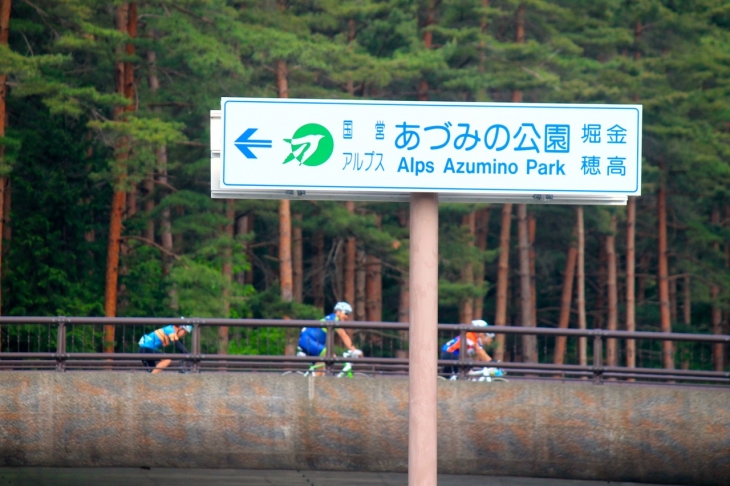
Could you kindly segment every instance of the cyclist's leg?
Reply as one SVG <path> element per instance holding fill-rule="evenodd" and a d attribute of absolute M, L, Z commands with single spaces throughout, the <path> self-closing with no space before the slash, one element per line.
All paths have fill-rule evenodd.
<path fill-rule="evenodd" d="M 313 339 L 305 334 L 301 335 L 299 343 L 299 347 L 305 352 L 307 356 L 318 357 L 323 357 L 326 353 L 326 349 L 325 345 Z M 324 363 L 319 363 L 315 362 L 310 369 L 314 374 L 314 376 L 320 376 L 324 373 L 320 369 L 324 367 Z M 317 368 L 314 371 L 313 368 Z"/>
<path fill-rule="evenodd" d="M 153 359 L 143 359 L 142 362 L 147 369 L 147 372 L 151 372 L 158 364 L 159 360 Z M 150 354 L 162 354 L 157 351 L 153 349 L 145 347 L 140 346 L 137 353 Z"/>
<path fill-rule="evenodd" d="M 323 376 L 325 373 L 325 362 L 318 362 L 313 365 L 317 369 L 313 372 L 315 376 Z M 315 355 L 321 358 L 326 355 L 326 347 L 320 343 L 316 343 L 313 347 L 313 351 L 320 351 Z"/>
<path fill-rule="evenodd" d="M 440 358 L 442 360 L 451 360 L 455 361 L 458 360 L 458 356 L 452 353 L 446 351 L 442 351 Z M 443 371 L 446 375 L 455 375 L 458 371 L 457 367 L 453 366 L 445 365 Z"/>

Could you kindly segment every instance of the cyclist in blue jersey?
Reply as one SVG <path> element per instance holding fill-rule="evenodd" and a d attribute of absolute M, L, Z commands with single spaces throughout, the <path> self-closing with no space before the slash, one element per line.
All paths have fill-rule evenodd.
<path fill-rule="evenodd" d="M 327 329 L 318 327 L 306 327 L 301 330 L 298 346 L 298 355 L 303 356 L 312 356 L 321 357 L 326 354 L 326 345 Z M 346 302 L 338 302 L 334 307 L 334 312 L 324 317 L 320 322 L 331 321 L 344 321 L 348 320 L 352 310 L 351 306 Z M 344 329 L 335 329 L 347 349 L 353 352 L 355 356 L 361 356 L 362 352 L 356 349 L 352 343 L 351 339 Z"/>
<path fill-rule="evenodd" d="M 190 353 L 180 340 L 186 335 L 184 334 L 192 332 L 192 325 L 169 325 L 143 336 L 139 342 L 139 353 L 152 354 L 163 354 L 160 350 L 168 345 L 173 344 L 176 350 L 185 354 Z M 147 359 L 149 360 L 141 360 L 151 373 L 158 373 L 171 364 L 171 359 Z"/>

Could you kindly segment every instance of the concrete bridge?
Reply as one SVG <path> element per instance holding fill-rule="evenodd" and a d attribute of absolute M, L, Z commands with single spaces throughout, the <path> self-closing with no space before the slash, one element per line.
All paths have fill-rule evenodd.
<path fill-rule="evenodd" d="M 0 374 L 0 466 L 94 467 L 217 468 L 403 472 L 407 469 L 408 381 L 402 378 L 353 379 L 285 377 L 266 373 L 159 374 L 104 372 L 11 372 Z M 538 382 L 503 383 L 439 382 L 438 472 L 442 473 L 680 484 L 729 485 L 730 479 L 730 391 L 726 388 L 650 385 Z"/>

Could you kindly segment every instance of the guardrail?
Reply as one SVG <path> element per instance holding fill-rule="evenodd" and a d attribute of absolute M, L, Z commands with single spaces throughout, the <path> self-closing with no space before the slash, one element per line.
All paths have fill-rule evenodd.
<path fill-rule="evenodd" d="M 237 370 L 277 370 L 307 367 L 312 361 L 311 357 L 284 356 L 280 355 L 212 354 L 201 353 L 201 330 L 206 327 L 225 326 L 229 328 L 287 328 L 318 327 L 327 328 L 327 354 L 317 360 L 325 363 L 326 373 L 331 374 L 346 360 L 334 354 L 334 328 L 357 330 L 408 331 L 409 325 L 405 323 L 360 321 L 345 322 L 306 320 L 241 319 L 63 317 L 0 317 L 0 332 L 7 325 L 49 325 L 48 344 L 55 342 L 55 350 L 46 352 L 0 351 L 0 369 L 52 369 L 65 372 L 71 364 L 80 369 L 142 369 L 141 360 L 150 358 L 150 354 L 132 353 L 67 352 L 67 330 L 70 325 L 83 326 L 99 325 L 120 327 L 137 326 L 150 326 L 161 327 L 172 323 L 193 325 L 190 354 L 168 354 L 164 356 L 190 364 L 191 372 Z M 512 375 L 592 379 L 597 382 L 607 379 L 652 380 L 730 384 L 730 372 L 692 369 L 664 369 L 648 367 L 635 367 L 605 366 L 603 356 L 603 345 L 610 339 L 686 342 L 727 346 L 730 342 L 730 335 L 722 335 L 543 328 L 529 328 L 513 326 L 489 326 L 489 332 L 508 335 L 561 336 L 592 340 L 592 364 L 565 364 L 500 362 L 499 367 L 507 369 Z M 407 373 L 409 360 L 403 358 L 385 357 L 364 357 L 357 360 L 358 365 L 378 374 Z M 439 360 L 439 366 L 457 367 L 463 376 L 470 367 L 481 365 L 462 352 L 458 361 Z M 483 332 L 484 328 L 456 324 L 438 324 L 438 331 L 460 335 L 463 343 L 467 331 Z M 51 339 L 50 330 L 55 327 L 55 339 Z M 171 366 L 171 370 L 183 368 Z"/>

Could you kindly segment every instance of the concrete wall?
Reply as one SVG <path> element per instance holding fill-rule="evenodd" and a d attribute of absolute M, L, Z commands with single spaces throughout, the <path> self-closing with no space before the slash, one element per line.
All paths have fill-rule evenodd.
<path fill-rule="evenodd" d="M 352 379 L 284 377 L 270 374 L 158 374 L 106 372 L 19 372 L 0 374 L 0 466 L 100 466 L 230 468 L 324 469 L 403 472 L 407 467 L 407 432 L 408 382 L 403 379 Z M 542 477 L 683 484 L 730 484 L 730 390 L 722 389 L 590 384 L 440 382 L 439 387 L 439 473 Z"/>

